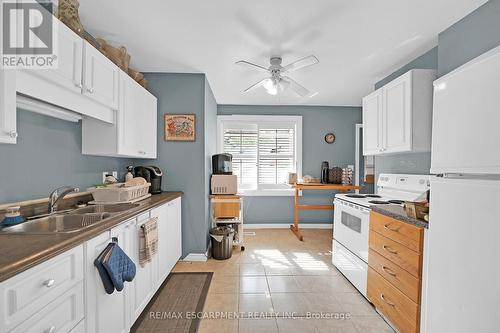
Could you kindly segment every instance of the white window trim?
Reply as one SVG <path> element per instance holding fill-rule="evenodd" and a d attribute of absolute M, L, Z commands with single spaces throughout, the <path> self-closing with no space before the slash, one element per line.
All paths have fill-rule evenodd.
<path fill-rule="evenodd" d="M 298 180 L 302 178 L 302 116 L 285 116 L 263 115 L 219 115 L 217 118 L 217 153 L 223 153 L 223 145 L 224 141 L 223 124 L 224 121 L 234 121 L 268 123 L 273 123 L 294 122 L 296 125 L 295 141 L 296 157 L 296 171 Z M 274 189 L 241 190 L 241 194 L 245 196 L 294 196 L 295 192 L 293 188 Z"/>

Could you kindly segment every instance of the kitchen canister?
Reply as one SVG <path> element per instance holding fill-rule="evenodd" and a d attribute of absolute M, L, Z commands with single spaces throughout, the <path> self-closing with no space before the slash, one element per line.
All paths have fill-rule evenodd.
<path fill-rule="evenodd" d="M 329 170 L 329 183 L 336 184 L 342 184 L 343 169 L 339 167 L 334 167 Z"/>

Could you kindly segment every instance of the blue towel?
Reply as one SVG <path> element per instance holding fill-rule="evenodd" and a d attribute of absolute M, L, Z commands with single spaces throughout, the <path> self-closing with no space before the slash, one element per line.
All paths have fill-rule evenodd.
<path fill-rule="evenodd" d="M 134 263 L 123 251 L 117 244 L 115 244 L 110 255 L 108 259 L 103 262 L 102 263 L 112 281 L 113 284 L 117 291 L 123 290 L 124 286 L 124 281 L 132 281 L 135 276 L 136 272 L 136 267 Z"/>

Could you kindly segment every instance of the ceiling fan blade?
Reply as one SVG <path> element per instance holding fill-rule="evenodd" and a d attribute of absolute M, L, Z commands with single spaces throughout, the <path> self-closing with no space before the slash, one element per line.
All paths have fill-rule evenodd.
<path fill-rule="evenodd" d="M 282 72 L 292 72 L 299 69 L 317 64 L 319 61 L 314 55 L 310 55 L 310 56 L 305 57 L 294 62 L 283 67 Z"/>
<path fill-rule="evenodd" d="M 235 64 L 241 65 L 246 67 L 256 69 L 260 71 L 269 72 L 268 68 L 266 68 L 262 66 L 246 61 L 242 60 L 238 61 Z"/>
<path fill-rule="evenodd" d="M 287 76 L 286 76 L 281 79 L 289 86 L 289 88 L 296 92 L 299 96 L 304 97 L 308 96 L 310 93 L 310 91 L 298 83 L 294 80 Z"/>
<path fill-rule="evenodd" d="M 265 78 L 260 81 L 249 87 L 245 90 L 244 91 L 245 93 L 248 92 L 252 91 L 260 87 L 265 85 L 265 84 L 272 79 L 269 78 Z"/>

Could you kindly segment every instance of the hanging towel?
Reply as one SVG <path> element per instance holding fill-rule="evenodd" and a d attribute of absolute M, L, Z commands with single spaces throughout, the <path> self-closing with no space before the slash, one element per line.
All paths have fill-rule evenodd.
<path fill-rule="evenodd" d="M 103 264 L 103 262 L 107 256 L 111 253 L 113 247 L 114 247 L 115 243 L 109 243 L 106 247 L 101 253 L 94 261 L 94 265 L 97 269 L 103 284 L 105 290 L 107 294 L 111 294 L 113 293 L 115 289 L 112 280 L 110 276 L 106 270 Z"/>
<path fill-rule="evenodd" d="M 124 281 L 132 281 L 135 276 L 136 272 L 136 267 L 134 263 L 124 252 L 116 243 L 107 259 L 108 260 L 104 260 L 103 265 L 107 272 L 116 290 L 119 291 L 123 290 L 124 286 Z"/>
<path fill-rule="evenodd" d="M 158 229 L 157 231 L 158 217 L 153 217 L 155 218 L 151 218 L 147 221 L 141 226 L 139 244 L 140 242 L 139 251 L 139 263 L 143 268 L 146 263 L 151 262 L 153 255 L 156 254 L 158 246 Z"/>

